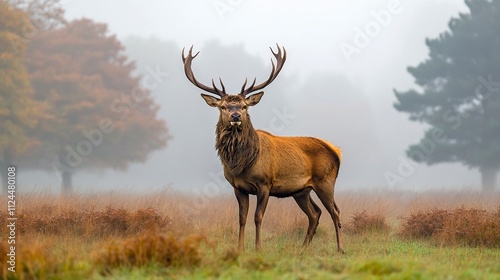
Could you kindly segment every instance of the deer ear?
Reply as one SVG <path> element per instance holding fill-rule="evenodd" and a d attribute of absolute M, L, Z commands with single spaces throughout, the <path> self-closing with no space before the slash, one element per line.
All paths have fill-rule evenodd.
<path fill-rule="evenodd" d="M 260 100 L 264 94 L 264 93 L 262 90 L 261 92 L 254 94 L 246 98 L 247 105 L 249 106 L 253 106 L 259 103 Z"/>
<path fill-rule="evenodd" d="M 220 99 L 218 99 L 215 97 L 208 95 L 204 94 L 201 94 L 202 97 L 209 106 L 213 107 L 217 107 L 220 103 Z"/>

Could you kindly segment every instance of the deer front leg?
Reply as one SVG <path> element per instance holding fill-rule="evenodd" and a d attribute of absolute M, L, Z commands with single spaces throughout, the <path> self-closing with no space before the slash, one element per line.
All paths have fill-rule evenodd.
<path fill-rule="evenodd" d="M 269 190 L 259 190 L 259 192 L 257 195 L 257 203 L 255 215 L 256 235 L 255 247 L 257 251 L 260 250 L 261 245 L 260 244 L 260 233 L 262 221 L 267 205 L 269 197 Z"/>
<path fill-rule="evenodd" d="M 247 216 L 249 205 L 249 195 L 246 193 L 240 191 L 236 188 L 234 188 L 235 193 L 239 206 L 239 231 L 238 250 L 243 252 L 244 248 L 244 234 Z"/>

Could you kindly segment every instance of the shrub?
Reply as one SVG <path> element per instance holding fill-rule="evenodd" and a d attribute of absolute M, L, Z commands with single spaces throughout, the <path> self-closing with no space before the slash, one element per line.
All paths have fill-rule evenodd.
<path fill-rule="evenodd" d="M 100 237 L 112 235 L 116 235 L 125 236 L 137 234 L 151 227 L 162 229 L 171 224 L 171 220 L 167 217 L 159 214 L 153 208 L 140 209 L 133 211 L 120 208 L 113 208 L 109 207 L 102 211 L 79 211 L 72 209 L 62 209 L 58 210 L 54 207 L 49 205 L 31 208 L 26 211 L 20 211 L 18 218 L 24 222 L 19 224 L 19 231 L 23 233 L 36 233 L 62 235 L 67 234 L 88 237 Z"/>
<path fill-rule="evenodd" d="M 166 267 L 170 266 L 197 265 L 201 260 L 201 256 L 199 248 L 202 242 L 206 242 L 206 238 L 199 234 L 193 234 L 181 239 L 177 239 L 172 235 L 164 235 L 155 231 L 148 231 L 139 235 L 119 241 L 111 242 L 103 251 L 96 253 L 95 263 L 103 267 L 103 271 L 108 272 L 113 268 L 125 266 L 141 267 L 153 263 L 157 263 Z"/>
<path fill-rule="evenodd" d="M 462 207 L 451 211 L 436 209 L 414 213 L 405 218 L 400 233 L 403 237 L 420 238 L 429 238 L 441 244 L 450 245 L 484 246 L 492 248 L 496 248 L 500 247 L 500 205 L 496 212 L 489 212 L 482 209 Z"/>
<path fill-rule="evenodd" d="M 411 213 L 408 217 L 403 218 L 404 222 L 400 231 L 400 234 L 404 237 L 419 238 L 430 237 L 439 231 L 443 229 L 445 221 L 449 214 L 449 212 L 445 210 L 437 209 L 430 209 L 432 210 L 420 211 L 415 213 Z"/>
<path fill-rule="evenodd" d="M 366 210 L 362 212 L 356 212 L 351 218 L 348 222 L 345 229 L 349 232 L 357 234 L 368 232 L 383 231 L 389 231 L 390 227 L 387 222 L 385 217 L 379 213 L 372 214 L 368 214 Z"/>
<path fill-rule="evenodd" d="M 0 272 L 2 277 L 0 277 L 0 279 L 7 279 L 7 275 L 8 269 L 7 271 L 8 266 L 7 262 L 9 259 L 10 258 L 6 255 L 9 253 L 9 247 L 3 238 L 1 243 L 0 241 L 0 262 L 2 263 L 1 270 Z"/>
<path fill-rule="evenodd" d="M 20 245 L 16 246 L 16 255 L 15 272 L 6 271 L 9 265 L 6 258 L 7 250 L 7 246 L 0 243 L 0 258 L 2 261 L 2 274 L 0 275 L 0 279 L 48 279 L 52 278 L 56 275 L 62 275 L 67 274 L 69 278 L 79 274 L 83 274 L 80 276 L 86 276 L 87 271 L 76 271 L 75 264 L 73 256 L 65 254 L 56 254 L 54 251 L 54 242 L 50 240 L 43 240 L 43 242 L 32 242 L 28 245 Z"/>
<path fill-rule="evenodd" d="M 455 244 L 473 246 L 483 246 L 493 248 L 500 248 L 500 206 L 496 213 L 474 208 L 466 209 L 462 207 L 451 212 L 444 224 L 443 230 L 437 233 L 435 237 L 438 240 L 443 244 Z"/>
<path fill-rule="evenodd" d="M 23 261 L 18 262 L 16 274 L 20 272 L 20 274 L 28 278 L 37 279 L 42 279 L 47 278 L 48 275 L 53 275 L 61 271 L 64 261 L 64 257 L 63 260 L 59 260 L 53 256 L 50 252 L 52 244 L 33 244 L 30 246 L 22 246 L 19 255 L 19 259 Z"/>

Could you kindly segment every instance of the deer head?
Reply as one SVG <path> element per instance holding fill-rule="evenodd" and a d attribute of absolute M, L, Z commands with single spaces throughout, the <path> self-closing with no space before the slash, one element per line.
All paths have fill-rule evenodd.
<path fill-rule="evenodd" d="M 246 79 L 239 94 L 227 94 L 222 79 L 219 78 L 221 89 L 216 86 L 212 78 L 212 86 L 207 86 L 197 81 L 191 68 L 192 60 L 200 53 L 192 54 L 192 46 L 187 55 L 184 55 L 184 48 L 182 52 L 182 58 L 184 65 L 184 71 L 189 81 L 199 88 L 218 97 L 205 94 L 201 94 L 202 97 L 209 106 L 218 108 L 220 112 L 220 120 L 223 126 L 233 128 L 241 128 L 241 126 L 249 121 L 249 116 L 247 111 L 248 107 L 258 104 L 264 93 L 263 91 L 247 96 L 250 94 L 264 88 L 272 82 L 277 77 L 285 62 L 286 58 L 286 50 L 278 45 L 276 53 L 270 48 L 276 60 L 276 65 L 271 58 L 272 70 L 269 78 L 265 81 L 256 85 L 256 77 L 250 86 L 246 87 L 247 81 Z"/>

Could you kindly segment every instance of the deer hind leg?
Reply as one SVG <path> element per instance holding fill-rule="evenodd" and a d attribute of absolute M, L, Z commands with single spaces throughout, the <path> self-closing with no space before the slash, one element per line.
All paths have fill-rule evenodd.
<path fill-rule="evenodd" d="M 329 213 L 333 221 L 336 233 L 336 239 L 338 250 L 339 252 L 344 253 L 340 240 L 340 230 L 341 226 L 340 221 L 340 213 L 339 209 L 334 200 L 334 192 L 333 187 L 329 184 L 320 184 L 315 190 L 315 191 L 322 203 Z"/>
<path fill-rule="evenodd" d="M 338 227 L 341 228 L 340 217 L 340 210 L 335 201 L 334 199 L 334 208 L 335 212 L 338 222 Z"/>
<path fill-rule="evenodd" d="M 302 246 L 307 246 L 311 241 L 314 235 L 319 224 L 319 220 L 321 215 L 321 210 L 317 204 L 313 201 L 310 195 L 310 189 L 301 192 L 293 196 L 293 197 L 299 206 L 302 210 L 307 216 L 309 221 L 309 226 Z"/>

